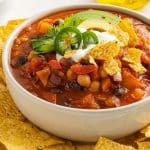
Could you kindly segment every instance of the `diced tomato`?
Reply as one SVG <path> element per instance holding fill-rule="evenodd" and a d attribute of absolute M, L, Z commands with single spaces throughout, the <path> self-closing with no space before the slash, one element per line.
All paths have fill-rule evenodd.
<path fill-rule="evenodd" d="M 122 79 L 123 77 L 121 84 L 125 87 L 130 90 L 132 90 L 136 88 L 143 88 L 144 86 L 145 85 L 141 82 L 128 71 L 125 69 L 123 69 L 122 74 Z"/>
<path fill-rule="evenodd" d="M 93 81 L 98 80 L 99 76 L 98 73 L 98 69 L 95 69 L 94 71 L 90 73 L 91 79 Z"/>
<path fill-rule="evenodd" d="M 123 96 L 122 97 L 120 103 L 121 101 L 121 105 L 126 105 L 134 102 L 137 101 L 141 100 L 145 94 L 143 90 L 139 89 L 135 89 L 133 90 L 132 90 L 127 93 Z"/>
<path fill-rule="evenodd" d="M 42 94 L 43 98 L 50 102 L 57 104 L 56 103 L 56 94 L 50 92 L 42 91 Z"/>
<path fill-rule="evenodd" d="M 73 72 L 80 75 L 84 74 L 88 74 L 92 72 L 96 71 L 97 68 L 93 65 L 86 65 L 74 64 L 76 65 L 72 65 L 71 68 L 72 72 Z"/>
<path fill-rule="evenodd" d="M 89 95 L 86 95 L 83 99 L 75 101 L 71 101 L 73 102 L 71 104 L 76 107 L 80 108 L 89 109 L 98 109 L 100 107 L 96 102 L 93 95 L 91 94 L 87 94 Z"/>
<path fill-rule="evenodd" d="M 142 61 L 142 63 L 147 64 L 149 65 L 150 63 L 150 56 L 149 56 L 145 53 L 143 51 L 141 59 Z"/>
<path fill-rule="evenodd" d="M 62 69 L 61 65 L 60 64 L 57 60 L 51 60 L 48 62 L 50 67 L 53 69 L 58 69 L 56 70 Z"/>
<path fill-rule="evenodd" d="M 50 73 L 50 69 L 48 68 L 46 68 L 42 70 L 36 72 L 36 73 L 37 76 L 45 87 L 47 84 Z"/>
<path fill-rule="evenodd" d="M 44 61 L 39 57 L 35 57 L 33 58 L 32 58 L 31 62 L 30 62 L 32 70 L 35 71 L 41 69 L 42 64 L 43 66 Z"/>
<path fill-rule="evenodd" d="M 112 84 L 110 78 L 108 77 L 106 78 L 104 78 L 101 83 L 101 87 L 103 92 L 105 92 L 110 88 Z"/>
<path fill-rule="evenodd" d="M 105 101 L 105 105 L 108 107 L 113 108 L 111 107 L 116 107 L 120 106 L 120 102 L 119 98 L 118 98 L 115 96 L 111 96 Z"/>

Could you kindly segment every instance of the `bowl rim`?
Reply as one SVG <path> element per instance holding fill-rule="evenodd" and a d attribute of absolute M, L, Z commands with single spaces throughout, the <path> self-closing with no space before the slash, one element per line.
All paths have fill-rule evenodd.
<path fill-rule="evenodd" d="M 87 109 L 73 108 L 56 104 L 54 104 L 36 96 L 32 94 L 28 91 L 16 80 L 11 71 L 10 62 L 9 63 L 10 59 L 11 48 L 15 39 L 22 30 L 29 25 L 41 18 L 46 16 L 50 14 L 56 13 L 61 11 L 77 9 L 83 8 L 88 9 L 97 9 L 109 11 L 114 11 L 126 14 L 139 19 L 145 22 L 149 25 L 150 25 L 150 18 L 149 18 L 141 13 L 125 8 L 120 7 L 111 5 L 87 3 L 88 4 L 75 4 L 57 7 L 44 11 L 32 16 L 17 27 L 10 35 L 3 49 L 2 54 L 2 63 L 5 76 L 6 74 L 16 87 L 17 88 L 26 94 L 27 96 L 32 97 L 32 99 L 28 99 L 35 103 L 38 103 L 44 105 L 48 107 L 50 106 L 60 110 L 66 111 L 70 111 L 86 113 L 105 113 L 121 111 L 128 111 L 131 109 L 129 108 L 134 108 L 139 107 L 139 105 L 146 103 L 149 99 L 150 101 L 150 96 L 147 97 L 140 101 L 127 105 L 113 108 L 101 109 Z"/>

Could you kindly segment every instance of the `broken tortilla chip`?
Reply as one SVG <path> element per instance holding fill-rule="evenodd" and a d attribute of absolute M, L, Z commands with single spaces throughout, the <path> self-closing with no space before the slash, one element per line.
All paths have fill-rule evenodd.
<path fill-rule="evenodd" d="M 60 139 L 53 136 L 51 136 L 46 133 L 42 131 L 41 131 L 30 123 L 28 122 L 22 122 L 18 120 L 12 119 L 4 119 L 0 124 L 0 141 L 5 145 L 8 150 L 32 150 L 43 149 L 46 147 L 59 144 L 63 144 L 64 142 L 64 141 Z"/>
<path fill-rule="evenodd" d="M 67 143 L 56 145 L 50 146 L 46 148 L 42 149 L 43 150 L 76 150 L 72 143 L 70 142 L 65 142 Z M 85 148 L 85 150 L 86 150 L 86 149 Z"/>
<path fill-rule="evenodd" d="M 90 55 L 91 56 L 95 59 L 104 60 L 109 60 L 109 59 L 114 57 L 118 55 L 120 51 L 120 48 L 118 42 L 114 41 L 110 41 L 108 42 L 104 42 L 100 44 L 97 45 L 91 49 L 87 55 L 88 56 Z"/>
<path fill-rule="evenodd" d="M 138 150 L 150 150 L 150 141 L 146 141 L 142 142 L 137 142 L 138 148 Z"/>
<path fill-rule="evenodd" d="M 128 33 L 129 37 L 129 46 L 134 47 L 137 45 L 138 41 L 138 37 L 132 24 L 129 19 L 125 18 L 121 20 L 119 24 L 119 27 L 124 31 Z"/>
<path fill-rule="evenodd" d="M 110 32 L 110 33 L 116 36 L 119 41 L 120 46 L 123 47 L 127 46 L 129 42 L 129 34 L 128 33 L 123 31 L 119 26 L 113 26 L 115 27 L 108 31 Z"/>
<path fill-rule="evenodd" d="M 144 134 L 146 138 L 150 138 L 150 126 L 147 126 L 147 127 L 141 130 L 140 133 Z"/>
<path fill-rule="evenodd" d="M 118 73 L 119 72 L 121 72 L 121 70 L 118 63 L 118 60 L 111 58 L 113 59 L 110 59 L 104 62 L 103 67 L 104 70 L 107 74 L 112 76 Z"/>
<path fill-rule="evenodd" d="M 23 116 L 17 108 L 14 103 L 11 97 L 8 92 L 7 87 L 6 89 L 6 85 L 3 85 L 5 84 L 0 82 L 0 94 L 1 92 L 0 97 L 0 121 L 1 123 L 3 119 L 8 118 L 13 118 L 17 120 L 24 120 L 24 117 Z"/>
<path fill-rule="evenodd" d="M 92 145 L 87 145 L 81 144 L 79 145 L 75 145 L 75 150 L 94 150 L 94 146 Z"/>
<path fill-rule="evenodd" d="M 130 63 L 129 66 L 135 71 L 142 74 L 143 73 L 147 72 L 146 71 L 145 67 L 141 64 L 141 57 L 142 51 L 140 49 L 134 48 L 129 48 L 127 51 L 127 55 L 126 53 L 125 57 L 123 57 L 123 60 Z"/>
<path fill-rule="evenodd" d="M 0 150 L 7 150 L 5 146 L 6 145 L 3 145 L 0 141 Z"/>
<path fill-rule="evenodd" d="M 100 137 L 94 149 L 95 150 L 136 150 L 134 147 L 130 146 L 123 145 L 108 139 L 104 138 L 105 137 Z"/>

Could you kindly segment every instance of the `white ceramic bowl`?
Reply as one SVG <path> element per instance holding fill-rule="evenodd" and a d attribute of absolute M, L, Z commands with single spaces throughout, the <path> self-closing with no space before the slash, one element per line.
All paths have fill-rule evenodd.
<path fill-rule="evenodd" d="M 58 12 L 64 10 L 79 8 L 92 8 L 106 10 L 110 10 L 124 13 L 129 14 L 138 19 L 141 20 L 150 25 L 150 19 L 136 12 L 113 6 L 105 5 L 87 4 L 82 5 L 75 5 L 63 7 L 55 9 L 51 9 L 48 11 L 35 16 L 29 19 L 22 24 L 13 32 L 8 40 L 3 53 L 3 68 L 5 73 L 8 89 L 16 104 L 20 110 L 29 120 L 42 129 L 53 134 L 67 139 L 79 141 L 91 142 L 96 141 L 99 136 L 103 136 L 111 138 L 118 138 L 132 133 L 140 129 L 150 123 L 150 96 L 141 101 L 125 106 L 117 108 L 93 110 L 87 110 L 72 108 L 65 107 L 53 104 L 39 98 L 33 95 L 23 88 L 15 79 L 12 74 L 10 64 L 10 58 L 11 48 L 14 40 L 22 29 L 30 24 L 35 21 L 51 13 Z"/>

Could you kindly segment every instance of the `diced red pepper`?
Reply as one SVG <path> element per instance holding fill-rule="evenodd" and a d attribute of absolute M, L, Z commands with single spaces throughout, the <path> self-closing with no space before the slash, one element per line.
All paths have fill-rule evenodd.
<path fill-rule="evenodd" d="M 30 62 L 32 70 L 35 71 L 41 69 L 41 65 L 42 66 L 44 62 L 41 58 L 37 57 L 33 57 L 35 58 L 32 58 L 31 62 Z"/>
<path fill-rule="evenodd" d="M 143 90 L 139 89 L 136 89 L 132 90 L 127 93 L 122 97 L 120 103 L 121 101 L 121 105 L 126 105 L 134 102 L 137 101 L 141 100 L 145 94 Z"/>
<path fill-rule="evenodd" d="M 58 69 L 56 70 L 62 69 L 61 65 L 60 64 L 57 60 L 51 60 L 48 62 L 50 67 L 53 69 Z"/>
<path fill-rule="evenodd" d="M 149 56 L 145 53 L 143 51 L 141 59 L 142 61 L 142 63 L 147 64 L 149 65 L 150 63 L 150 56 Z"/>
<path fill-rule="evenodd" d="M 125 69 L 123 69 L 122 74 L 122 79 L 123 77 L 121 84 L 125 87 L 130 90 L 132 90 L 136 88 L 143 88 L 144 86 L 145 85 L 141 82 L 128 71 Z"/>
<path fill-rule="evenodd" d="M 81 100 L 73 101 L 72 100 L 72 105 L 78 108 L 91 109 L 97 109 L 101 107 L 96 103 L 94 96 L 91 94 L 89 94 L 87 95 L 83 98 Z"/>
<path fill-rule="evenodd" d="M 88 74 L 95 71 L 97 68 L 93 65 L 86 65 L 74 64 L 76 65 L 72 65 L 71 68 L 72 72 L 75 72 L 73 73 L 81 75 L 84 74 Z"/>
<path fill-rule="evenodd" d="M 36 73 L 37 76 L 45 87 L 47 84 L 50 73 L 50 69 L 48 68 L 46 68 L 42 70 L 36 72 Z"/>
<path fill-rule="evenodd" d="M 106 92 L 111 86 L 112 85 L 111 80 L 108 76 L 107 78 L 104 78 L 101 83 L 101 87 L 103 92 Z"/>
<path fill-rule="evenodd" d="M 99 76 L 98 73 L 98 69 L 97 68 L 92 72 L 90 74 L 92 82 L 93 81 L 98 80 Z"/>

